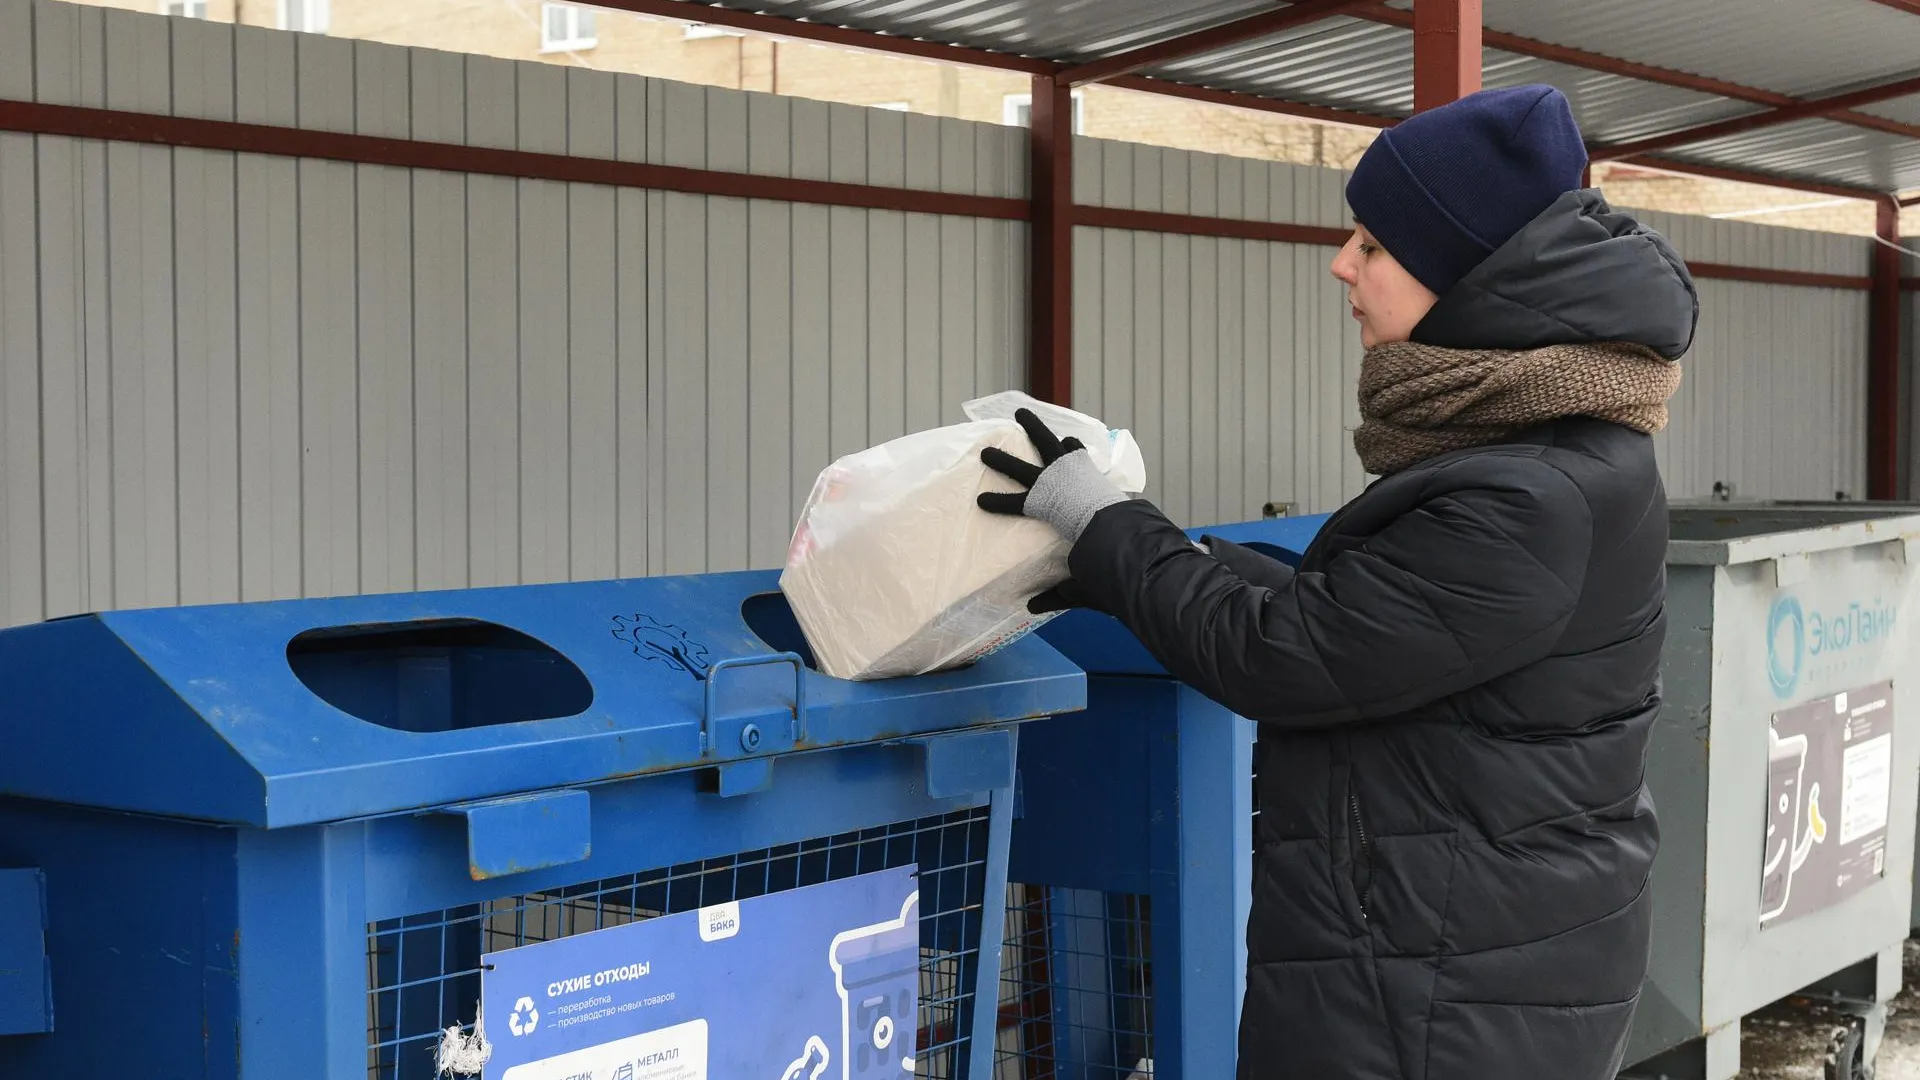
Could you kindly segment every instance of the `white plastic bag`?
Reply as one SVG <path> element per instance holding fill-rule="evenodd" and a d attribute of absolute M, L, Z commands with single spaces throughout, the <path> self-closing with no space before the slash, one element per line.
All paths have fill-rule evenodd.
<path fill-rule="evenodd" d="M 980 451 L 994 445 L 1033 462 L 1037 452 L 1012 416 L 1021 407 L 1031 408 L 1060 438 L 1079 437 L 1097 466 L 1130 495 L 1144 490 L 1147 477 L 1139 448 L 1128 432 L 1110 431 L 1096 419 L 1013 391 L 966 403 L 968 422 L 909 435 L 838 460 L 820 474 L 796 528 L 780 583 L 822 671 L 837 678 L 867 680 L 928 673 L 968 664 L 1009 644 L 1046 621 L 1027 612 L 1028 600 L 1066 580 L 1068 545 L 1042 521 L 988 514 L 975 505 L 979 492 L 1019 490 L 1019 486 L 982 464 Z"/>

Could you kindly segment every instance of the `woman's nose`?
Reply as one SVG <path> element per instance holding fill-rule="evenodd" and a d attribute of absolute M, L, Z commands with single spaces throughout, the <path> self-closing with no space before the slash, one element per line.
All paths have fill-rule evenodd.
<path fill-rule="evenodd" d="M 1352 265 L 1348 249 L 1343 248 L 1333 259 L 1330 264 L 1329 271 L 1333 277 L 1350 287 L 1354 286 L 1357 282 L 1357 274 Z"/>

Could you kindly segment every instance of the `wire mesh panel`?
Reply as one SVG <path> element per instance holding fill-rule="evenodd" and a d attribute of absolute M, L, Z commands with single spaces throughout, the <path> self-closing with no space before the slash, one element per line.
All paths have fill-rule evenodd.
<path fill-rule="evenodd" d="M 987 873 L 989 808 L 985 807 L 507 898 L 373 923 L 368 932 L 368 1080 L 430 1080 L 435 1074 L 435 1050 L 443 1031 L 457 1025 L 471 1032 L 479 1000 L 482 954 L 887 869 L 917 865 L 921 901 L 921 993 L 916 1074 L 927 1080 L 966 1080 Z"/>
<path fill-rule="evenodd" d="M 1153 1052 L 1153 991 L 1150 899 L 1145 896 L 1014 884 L 1009 888 L 996 1061 L 996 1080 L 1051 1080 L 1069 1077 L 1091 1080 L 1139 1080 L 1150 1075 Z"/>

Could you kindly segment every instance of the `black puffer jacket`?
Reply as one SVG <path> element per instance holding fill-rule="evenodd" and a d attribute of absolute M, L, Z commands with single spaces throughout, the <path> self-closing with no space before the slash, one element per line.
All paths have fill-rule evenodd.
<path fill-rule="evenodd" d="M 1564 418 L 1506 445 L 1447 454 L 1378 481 L 1326 524 L 1298 570 L 1221 541 L 1205 555 L 1146 501 L 1104 509 L 1071 553 L 1077 584 L 1132 629 L 1175 675 L 1259 724 L 1257 850 L 1239 1077 L 1255 1080 L 1612 1080 L 1648 961 L 1649 878 L 1658 832 L 1643 777 L 1662 644 L 1667 509 L 1650 437 L 1598 420 Z M 1447 295 L 1414 335 L 1428 344 L 1502 349 L 1599 340 L 1642 342 L 1675 359 L 1688 347 L 1698 313 L 1690 276 L 1666 242 L 1584 191 L 1563 198 Z"/>

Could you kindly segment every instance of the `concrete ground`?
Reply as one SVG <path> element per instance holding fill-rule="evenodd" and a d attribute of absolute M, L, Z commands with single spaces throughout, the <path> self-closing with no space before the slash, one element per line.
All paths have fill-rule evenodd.
<path fill-rule="evenodd" d="M 1841 1020 L 1829 1010 L 1817 1004 L 1788 1000 L 1749 1018 L 1742 1030 L 1742 1080 L 1822 1080 L 1824 1059 L 1830 1034 Z M 1878 1056 L 1875 1080 L 1920 1080 L 1920 943 L 1908 942 L 1902 994 L 1891 1007 L 1887 1035 Z"/>

